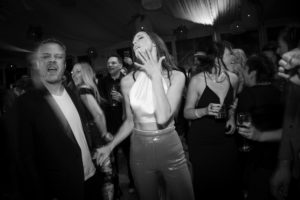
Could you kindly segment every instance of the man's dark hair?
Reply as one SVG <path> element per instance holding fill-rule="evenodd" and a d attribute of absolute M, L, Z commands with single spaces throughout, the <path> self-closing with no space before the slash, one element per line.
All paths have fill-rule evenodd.
<path fill-rule="evenodd" d="M 255 54 L 251 56 L 247 59 L 246 66 L 248 66 L 248 72 L 255 71 L 256 71 L 256 75 L 257 83 L 267 82 L 271 82 L 273 79 L 275 71 L 272 63 L 265 55 L 261 54 Z"/>
<path fill-rule="evenodd" d="M 276 51 L 278 47 L 277 43 L 275 41 L 271 41 L 269 42 L 263 46 L 262 51 L 272 51 L 276 53 Z"/>
<path fill-rule="evenodd" d="M 107 60 L 112 57 L 116 57 L 117 58 L 119 63 L 122 64 L 123 64 L 123 60 L 120 55 L 116 54 L 111 54 L 107 57 L 106 61 Z"/>

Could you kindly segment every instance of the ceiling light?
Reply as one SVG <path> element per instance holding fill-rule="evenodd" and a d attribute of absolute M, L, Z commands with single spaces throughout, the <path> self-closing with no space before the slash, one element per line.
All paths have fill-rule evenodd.
<path fill-rule="evenodd" d="M 229 13 L 230 12 L 235 12 L 241 2 L 238 0 L 187 0 L 183 1 L 179 0 L 168 0 L 166 1 L 168 6 L 176 17 L 188 20 L 197 23 L 207 25 L 213 25 L 217 18 Z"/>

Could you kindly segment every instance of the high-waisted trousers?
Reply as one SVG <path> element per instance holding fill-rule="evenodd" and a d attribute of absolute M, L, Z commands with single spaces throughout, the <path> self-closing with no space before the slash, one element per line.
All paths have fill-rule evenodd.
<path fill-rule="evenodd" d="M 193 200 L 194 196 L 191 177 L 187 164 L 181 141 L 174 127 L 168 127 L 168 128 L 156 131 L 143 131 L 134 129 L 131 139 L 130 164 L 135 184 L 140 200 L 156 200 L 161 199 L 161 190 L 171 200 Z"/>

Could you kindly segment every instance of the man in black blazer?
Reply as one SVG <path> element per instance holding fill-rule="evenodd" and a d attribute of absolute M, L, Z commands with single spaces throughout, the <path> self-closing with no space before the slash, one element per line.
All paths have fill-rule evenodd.
<path fill-rule="evenodd" d="M 84 127 L 85 121 L 83 116 L 79 99 L 70 91 L 65 88 L 62 83 L 65 67 L 66 48 L 62 43 L 54 39 L 48 39 L 41 42 L 34 53 L 32 59 L 36 76 L 33 77 L 36 88 L 19 97 L 6 119 L 6 126 L 9 156 L 10 175 L 11 193 L 18 199 L 73 199 L 87 199 L 87 194 L 95 193 L 94 189 L 87 191 L 95 182 L 95 167 L 92 161 L 92 156 L 89 147 L 89 141 L 84 132 Z"/>
<path fill-rule="evenodd" d="M 288 94 L 286 101 L 286 105 L 285 109 L 281 144 L 279 152 L 279 160 L 277 168 L 274 173 L 273 178 L 271 181 L 272 191 L 276 199 L 283 199 L 296 200 L 300 199 L 300 67 L 300 40 L 298 43 L 298 47 L 287 52 L 283 54 L 279 62 L 279 71 L 278 75 L 288 80 L 289 81 Z M 292 68 L 295 72 L 289 72 Z"/>

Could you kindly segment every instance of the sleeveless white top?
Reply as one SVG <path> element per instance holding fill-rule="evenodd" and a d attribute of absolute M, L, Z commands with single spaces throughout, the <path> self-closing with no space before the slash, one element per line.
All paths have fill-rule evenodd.
<path fill-rule="evenodd" d="M 152 86 L 152 80 L 148 77 L 146 73 L 141 71 L 142 72 L 139 72 L 138 76 L 129 93 L 129 98 L 131 107 L 134 113 L 134 121 L 136 122 L 143 123 L 156 122 L 155 113 L 154 115 L 155 111 L 156 108 L 155 103 Z M 166 82 L 162 76 L 162 81 L 165 93 L 167 93 L 168 88 Z"/>

